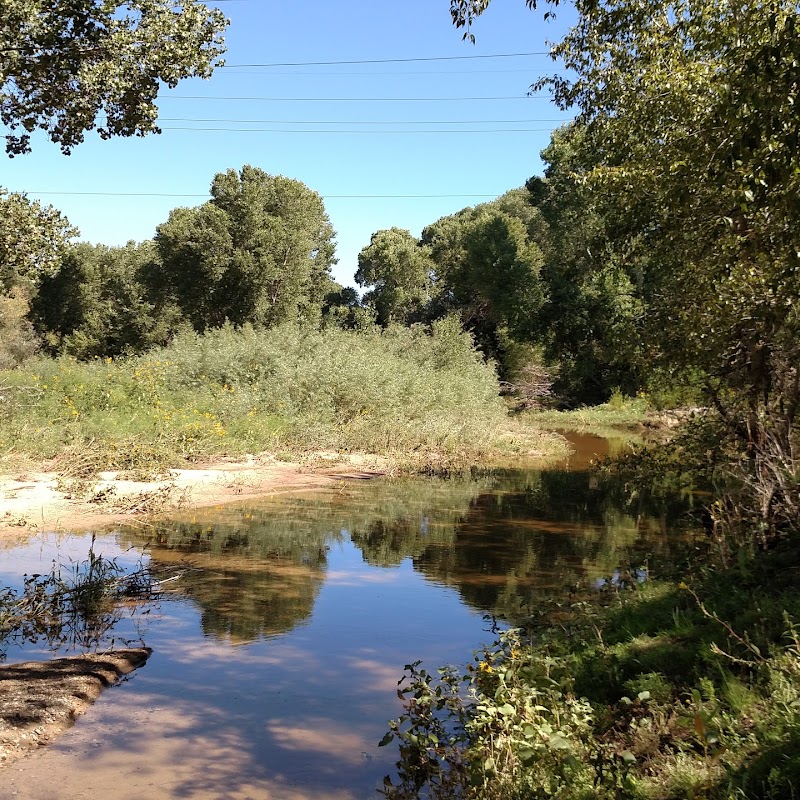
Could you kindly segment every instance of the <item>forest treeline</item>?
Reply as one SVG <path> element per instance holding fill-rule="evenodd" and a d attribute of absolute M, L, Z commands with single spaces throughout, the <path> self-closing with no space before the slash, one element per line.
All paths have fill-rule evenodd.
<path fill-rule="evenodd" d="M 335 262 L 335 235 L 320 196 L 302 183 L 249 166 L 216 175 L 211 186 L 211 200 L 196 208 L 175 208 L 151 240 L 114 247 L 73 241 L 75 231 L 60 213 L 13 193 L 0 197 L 4 212 L 0 362 L 7 369 L 40 349 L 51 356 L 68 355 L 80 360 L 136 354 L 167 343 L 187 328 L 200 333 L 226 325 L 268 328 L 290 322 L 355 329 L 423 325 L 454 316 L 504 381 L 529 402 L 552 395 L 564 406 L 601 403 L 616 391 L 630 396 L 649 390 L 658 403 L 670 405 L 691 395 L 694 375 L 654 372 L 639 344 L 646 306 L 625 270 L 590 256 L 600 237 L 601 219 L 577 193 L 568 201 L 562 195 L 573 128 L 558 132 L 543 155 L 549 164 L 546 178 L 536 177 L 496 199 L 431 222 L 418 238 L 399 227 L 376 232 L 359 255 L 355 281 L 366 290 L 363 295 L 332 280 L 330 270 Z"/>
<path fill-rule="evenodd" d="M 147 242 L 115 248 L 74 243 L 75 231 L 60 213 L 17 194 L 0 194 L 0 361 L 9 368 L 40 348 L 46 353 L 86 359 L 143 353 L 190 330 L 200 334 L 228 325 L 268 330 L 286 324 L 356 329 L 430 324 L 450 318 L 463 328 L 502 380 L 529 401 L 549 395 L 564 406 L 603 402 L 616 392 L 670 406 L 689 400 L 707 409 L 682 447 L 674 447 L 658 469 L 728 497 L 715 508 L 716 519 L 755 531 L 763 545 L 796 528 L 800 507 L 796 454 L 800 400 L 800 277 L 800 149 L 797 128 L 798 10 L 793 2 L 665 5 L 661 0 L 625 0 L 616 7 L 577 4 L 579 22 L 552 50 L 567 71 L 536 83 L 534 90 L 550 88 L 557 106 L 576 115 L 574 121 L 555 132 L 543 155 L 545 172 L 495 200 L 431 222 L 418 238 L 398 227 L 376 232 L 360 254 L 355 280 L 366 290 L 363 297 L 331 280 L 335 236 L 320 196 L 300 182 L 247 166 L 215 175 L 208 203 L 174 210 Z M 468 26 L 490 5 L 483 0 L 453 0 L 455 24 Z"/>

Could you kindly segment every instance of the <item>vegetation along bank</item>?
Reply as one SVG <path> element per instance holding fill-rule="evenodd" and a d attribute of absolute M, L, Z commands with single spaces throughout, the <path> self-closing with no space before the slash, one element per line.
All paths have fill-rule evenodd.
<path fill-rule="evenodd" d="M 576 25 L 551 50 L 563 71 L 537 81 L 574 120 L 557 131 L 543 154 L 545 172 L 495 200 L 431 222 L 418 236 L 396 227 L 376 232 L 361 252 L 355 277 L 365 295 L 333 283 L 334 235 L 320 196 L 302 183 L 246 166 L 217 174 L 207 204 L 174 210 L 149 241 L 117 249 L 74 243 L 76 233 L 62 215 L 19 194 L 0 193 L 0 458 L 14 470 L 46 461 L 72 479 L 107 469 L 152 473 L 209 457 L 365 450 L 433 470 L 541 451 L 543 440 L 530 420 L 540 404 L 569 409 L 599 403 L 697 407 L 671 442 L 631 454 L 614 468 L 630 493 L 692 491 L 704 497 L 707 544 L 680 573 L 605 598 L 587 594 L 554 616 L 547 608 L 482 654 L 465 676 L 478 702 L 463 701 L 461 676 L 446 670 L 440 682 L 415 666 L 407 680 L 407 714 L 389 732 L 402 743 L 399 776 L 385 785 L 388 797 L 793 798 L 800 790 L 800 681 L 796 587 L 800 509 L 800 247 L 800 148 L 797 141 L 799 13 L 795 2 L 575 0 Z M 64 95 L 65 122 L 49 133 L 68 151 L 92 122 Z M 451 0 L 453 21 L 471 37 L 488 0 Z M 216 54 L 222 21 L 212 14 L 196 47 L 206 55 L 192 69 L 206 75 Z M 11 105 L 8 124 L 30 126 L 54 110 Z M 110 135 L 152 130 L 150 104 L 141 119 L 111 126 Z M 29 136 L 7 136 L 9 153 L 25 153 Z M 16 82 L 21 103 L 28 84 Z"/>

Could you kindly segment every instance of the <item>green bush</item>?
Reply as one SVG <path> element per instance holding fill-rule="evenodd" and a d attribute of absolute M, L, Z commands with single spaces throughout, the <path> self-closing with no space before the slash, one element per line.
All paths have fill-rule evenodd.
<path fill-rule="evenodd" d="M 476 800 L 557 798 L 561 800 L 681 800 L 692 797 L 713 800 L 793 800 L 800 786 L 800 631 L 794 620 L 800 617 L 800 602 L 795 585 L 800 546 L 788 540 L 773 553 L 763 554 L 737 570 L 707 571 L 695 577 L 696 587 L 657 582 L 635 590 L 577 600 L 570 606 L 559 604 L 551 621 L 546 612 L 532 619 L 528 631 L 506 631 L 465 670 L 446 668 L 433 675 L 417 664 L 411 665 L 403 682 L 404 715 L 391 722 L 385 743 L 394 738 L 401 743 L 397 777 L 387 779 L 383 793 L 389 798 L 468 798 Z"/>
<path fill-rule="evenodd" d="M 53 459 L 100 469 L 151 469 L 212 456 L 232 456 L 265 451 L 359 450 L 382 454 L 432 454 L 447 459 L 473 460 L 499 448 L 512 452 L 539 447 L 544 439 L 512 429 L 499 396 L 496 375 L 475 350 L 469 337 L 448 320 L 431 328 L 345 331 L 333 327 L 321 331 L 287 324 L 268 330 L 222 328 L 202 334 L 181 333 L 170 346 L 135 357 L 78 362 L 67 357 L 32 360 L 23 368 L 1 374 L 7 401 L 0 406 L 0 450 L 8 461 Z"/>

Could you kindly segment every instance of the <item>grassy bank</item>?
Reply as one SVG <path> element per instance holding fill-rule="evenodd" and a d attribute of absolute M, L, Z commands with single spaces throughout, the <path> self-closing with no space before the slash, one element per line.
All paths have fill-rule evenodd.
<path fill-rule="evenodd" d="M 617 393 L 605 404 L 565 411 L 547 410 L 534 410 L 525 412 L 520 416 L 530 425 L 545 430 L 567 430 L 591 433 L 603 436 L 618 437 L 626 430 L 641 430 L 648 421 L 650 408 L 648 401 L 645 397 L 629 398 Z"/>
<path fill-rule="evenodd" d="M 265 331 L 220 329 L 201 336 L 191 333 L 180 336 L 168 347 L 137 357 L 79 362 L 66 358 L 33 360 L 17 370 L 0 372 L 0 468 L 8 469 L 43 462 L 70 474 L 108 469 L 153 471 L 217 457 L 233 457 L 266 451 L 294 456 L 314 450 L 361 451 L 393 456 L 405 463 L 455 464 L 559 448 L 557 440 L 510 421 L 500 400 L 496 376 L 472 347 L 471 340 L 450 323 L 435 325 L 432 334 L 406 329 L 360 332 L 304 330 L 290 325 Z"/>
<path fill-rule="evenodd" d="M 551 611 L 526 630 L 502 635 L 496 645 L 479 654 L 463 676 L 448 670 L 435 678 L 414 666 L 405 679 L 407 715 L 392 725 L 401 742 L 401 784 L 386 789 L 388 797 L 539 798 L 631 798 L 657 800 L 743 798 L 785 800 L 800 797 L 800 598 L 797 592 L 800 545 L 786 541 L 774 551 L 721 573 L 709 570 L 682 581 L 646 583 L 634 589 L 588 594 Z M 464 702 L 463 678 L 473 691 L 475 702 Z"/>

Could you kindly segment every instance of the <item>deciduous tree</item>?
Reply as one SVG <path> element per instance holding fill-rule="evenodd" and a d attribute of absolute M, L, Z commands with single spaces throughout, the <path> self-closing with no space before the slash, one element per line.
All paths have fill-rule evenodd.
<path fill-rule="evenodd" d="M 157 268 L 157 251 L 152 240 L 138 244 L 131 242 L 122 248 L 80 243 L 71 246 L 54 273 L 43 277 L 31 304 L 31 317 L 46 347 L 54 354 L 66 353 L 79 358 L 105 357 L 140 351 L 152 346 L 165 344 L 180 322 L 180 316 L 174 307 L 158 305 L 151 299 L 146 282 L 147 275 Z"/>
<path fill-rule="evenodd" d="M 585 131 L 583 177 L 605 219 L 616 221 L 607 243 L 638 285 L 647 307 L 647 324 L 643 329 L 656 364 L 700 368 L 707 377 L 707 397 L 719 411 L 743 458 L 742 480 L 751 493 L 751 513 L 767 539 L 782 526 L 797 527 L 800 491 L 796 475 L 797 417 L 800 406 L 800 258 L 797 233 L 800 222 L 800 139 L 796 107 L 800 94 L 800 9 L 794 0 L 576 0 L 578 22 L 551 51 L 568 71 L 534 85 L 535 90 L 550 87 L 560 107 L 575 110 Z M 453 0 L 456 23 L 468 25 L 488 4 L 488 0 Z"/>
<path fill-rule="evenodd" d="M 220 326 L 227 320 L 236 325 L 250 323 L 268 326 L 304 317 L 318 316 L 328 289 L 330 266 L 335 263 L 334 233 L 320 196 L 299 181 L 272 175 L 252 166 L 245 166 L 240 171 L 230 170 L 215 177 L 211 187 L 212 200 L 199 207 L 175 209 L 157 231 L 156 239 L 163 265 L 160 281 L 162 292 L 171 295 L 197 330 Z"/>
<path fill-rule="evenodd" d="M 37 286 L 42 275 L 51 274 L 58 268 L 68 243 L 78 232 L 59 211 L 50 206 L 44 206 L 20 193 L 11 193 L 0 188 L 0 292 L 9 292 L 13 287 L 23 285 L 32 290 Z"/>
<path fill-rule="evenodd" d="M 392 228 L 374 233 L 369 245 L 360 251 L 355 279 L 360 286 L 374 287 L 364 296 L 364 305 L 375 310 L 377 323 L 385 326 L 394 322 L 405 324 L 423 321 L 431 295 L 431 279 L 434 267 L 428 248 L 424 246 L 406 229 Z"/>
<path fill-rule="evenodd" d="M 158 131 L 156 97 L 162 85 L 173 87 L 186 77 L 208 78 L 224 50 L 222 35 L 227 23 L 222 12 L 196 0 L 4 0 L 0 8 L 0 119 L 12 132 L 6 136 L 6 152 L 12 156 L 30 151 L 30 133 L 41 128 L 67 154 L 84 139 L 85 132 L 96 127 L 101 137 L 142 135 Z"/>

